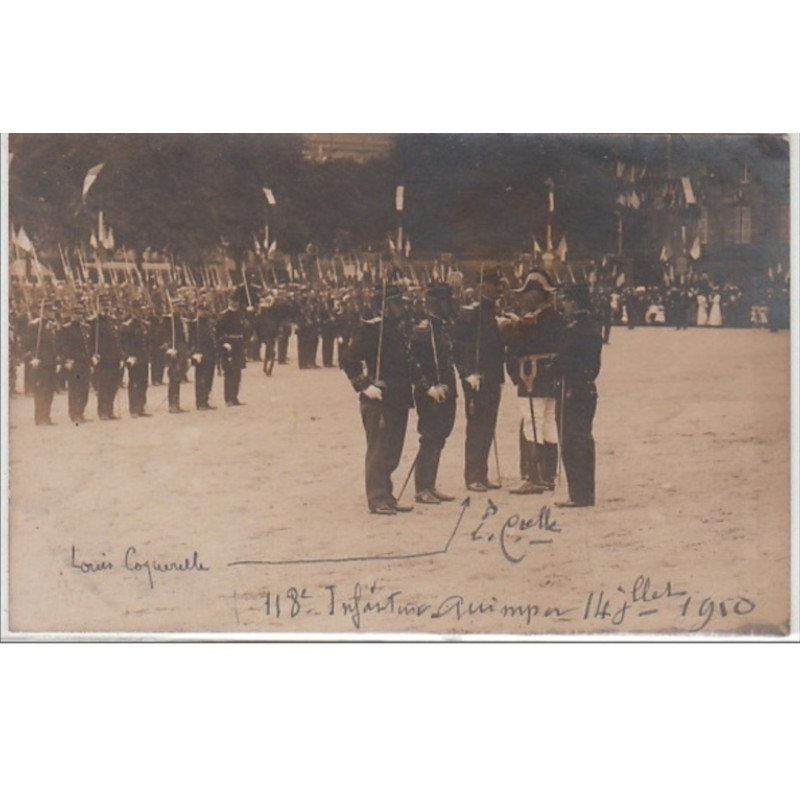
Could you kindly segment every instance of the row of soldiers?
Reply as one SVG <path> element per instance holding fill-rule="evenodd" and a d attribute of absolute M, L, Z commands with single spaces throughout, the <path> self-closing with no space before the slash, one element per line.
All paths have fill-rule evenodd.
<path fill-rule="evenodd" d="M 401 502 L 404 487 L 396 496 L 391 476 L 400 462 L 410 409 L 416 407 L 419 448 L 412 468 L 418 503 L 435 504 L 455 499 L 437 487 L 439 460 L 454 424 L 460 386 L 466 417 L 464 480 L 468 491 L 485 492 L 502 488 L 488 476 L 492 445 L 500 472 L 495 432 L 503 384 L 507 375 L 516 387 L 520 411 L 519 441 L 521 484 L 511 491 L 522 496 L 553 491 L 560 457 L 565 469 L 570 498 L 563 506 L 591 506 L 595 502 L 593 421 L 597 400 L 595 380 L 599 372 L 602 345 L 601 322 L 594 310 L 587 285 L 556 286 L 543 270 L 529 273 L 519 289 L 508 292 L 500 268 L 481 275 L 478 287 L 460 304 L 447 283 L 426 287 L 423 308 L 415 307 L 401 284 L 384 284 L 373 298 L 373 316 L 363 320 L 343 355 L 341 365 L 359 397 L 360 413 L 367 440 L 365 480 L 368 509 L 374 514 L 392 515 L 413 509 Z"/>
<path fill-rule="evenodd" d="M 147 417 L 147 390 L 150 383 L 162 384 L 166 373 L 170 413 L 181 413 L 180 389 L 191 365 L 195 371 L 195 402 L 198 410 L 213 410 L 209 400 L 216 369 L 224 375 L 224 395 L 227 406 L 242 405 L 238 396 L 242 370 L 245 365 L 245 323 L 237 294 L 232 294 L 224 311 L 213 315 L 212 306 L 201 297 L 191 310 L 185 299 L 177 296 L 166 314 L 158 315 L 142 301 L 131 302 L 121 310 L 109 295 L 100 295 L 93 313 L 84 303 L 76 302 L 67 307 L 51 298 L 41 299 L 38 315 L 31 319 L 27 313 L 17 313 L 12 320 L 12 364 L 24 364 L 27 384 L 34 397 L 34 419 L 37 425 L 52 425 L 51 411 L 55 390 L 61 383 L 67 391 L 69 418 L 75 424 L 85 423 L 91 386 L 96 390 L 97 416 L 102 421 L 116 420 L 115 399 L 127 373 L 128 408 L 132 417 Z"/>

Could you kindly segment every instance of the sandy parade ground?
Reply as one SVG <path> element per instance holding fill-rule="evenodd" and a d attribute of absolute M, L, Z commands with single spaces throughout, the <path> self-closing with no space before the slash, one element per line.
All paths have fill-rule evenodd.
<path fill-rule="evenodd" d="M 183 415 L 167 414 L 165 385 L 148 390 L 149 419 L 130 419 L 124 389 L 117 395 L 121 421 L 70 425 L 64 395 L 55 397 L 52 428 L 33 425 L 33 400 L 17 394 L 10 402 L 10 625 L 12 632 L 130 632 L 527 634 L 688 632 L 784 635 L 789 631 L 789 333 L 758 330 L 615 329 L 603 353 L 596 421 L 598 504 L 592 509 L 556 509 L 552 502 L 567 497 L 564 481 L 552 495 L 516 497 L 507 491 L 518 482 L 518 407 L 510 382 L 505 386 L 497 432 L 503 489 L 485 494 L 467 494 L 463 481 L 464 407 L 443 455 L 439 487 L 458 496 L 456 501 L 386 518 L 368 514 L 363 491 L 364 436 L 355 394 L 340 369 L 297 370 L 292 340 L 291 361 L 267 379 L 252 361 L 244 374 L 239 409 L 223 406 L 221 378 L 215 378 L 212 412 L 195 412 L 192 384 L 182 385 Z M 416 453 L 416 419 L 412 412 L 396 486 L 401 486 Z M 190 569 L 163 572 L 173 562 Z M 97 418 L 92 394 L 87 416 Z M 413 501 L 413 480 L 403 498 Z"/>

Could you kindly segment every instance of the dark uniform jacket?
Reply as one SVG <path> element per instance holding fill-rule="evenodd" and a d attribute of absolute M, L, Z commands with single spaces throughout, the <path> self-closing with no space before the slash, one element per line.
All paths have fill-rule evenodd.
<path fill-rule="evenodd" d="M 63 326 L 59 333 L 59 349 L 61 357 L 64 361 L 70 360 L 79 363 L 85 364 L 90 360 L 93 353 L 90 338 L 90 333 L 86 326 L 80 321 L 72 321 Z"/>
<path fill-rule="evenodd" d="M 216 327 L 216 333 L 220 356 L 224 364 L 230 364 L 243 368 L 245 364 L 245 350 L 244 345 L 245 329 L 243 317 L 240 312 L 227 309 L 219 317 Z M 227 350 L 224 345 L 229 344 L 232 350 Z"/>
<path fill-rule="evenodd" d="M 481 375 L 484 381 L 499 384 L 504 383 L 504 373 L 503 368 L 505 347 L 499 333 L 494 302 L 488 298 L 483 298 L 481 303 L 476 302 L 467 306 L 462 306 L 460 314 L 453 331 L 453 341 L 455 364 L 462 379 L 476 373 Z"/>
<path fill-rule="evenodd" d="M 40 326 L 38 317 L 29 323 L 25 332 L 24 345 L 27 360 L 38 358 L 43 366 L 51 366 L 58 363 L 58 326 L 55 322 L 43 320 Z"/>
<path fill-rule="evenodd" d="M 452 341 L 446 323 L 438 317 L 430 316 L 413 327 L 411 340 L 412 352 L 415 362 L 416 378 L 415 393 L 424 394 L 429 388 L 438 384 L 445 384 L 448 388 L 448 396 L 457 397 L 455 366 Z"/>
<path fill-rule="evenodd" d="M 122 360 L 122 354 L 116 322 L 108 315 L 102 313 L 98 316 L 91 317 L 89 327 L 90 345 L 96 354 L 100 356 L 99 365 L 105 367 L 119 367 Z"/>
<path fill-rule="evenodd" d="M 135 357 L 140 365 L 147 361 L 149 356 L 149 332 L 147 323 L 141 320 L 130 318 L 123 323 L 120 329 L 120 344 L 124 360 L 130 357 Z"/>
<path fill-rule="evenodd" d="M 393 319 L 385 319 L 383 330 L 380 370 L 380 381 L 376 376 L 377 362 L 381 325 L 381 317 L 376 317 L 362 322 L 341 361 L 341 365 L 356 392 L 361 392 L 371 384 L 378 384 L 383 390 L 383 402 L 400 406 L 412 407 L 413 403 L 412 390 L 416 369 L 411 353 L 410 342 L 403 323 Z"/>
<path fill-rule="evenodd" d="M 506 366 L 509 376 L 518 389 L 518 397 L 557 397 L 559 390 L 558 375 L 554 367 L 556 355 L 559 349 L 564 323 L 562 316 L 551 307 L 544 307 L 539 311 L 521 318 L 506 330 L 507 343 Z"/>
<path fill-rule="evenodd" d="M 601 364 L 602 338 L 597 322 L 586 312 L 580 312 L 565 326 L 556 360 L 556 368 L 566 381 L 567 396 L 577 397 L 583 394 L 596 392 L 594 382 L 599 373 Z"/>
<path fill-rule="evenodd" d="M 217 352 L 217 343 L 214 323 L 212 319 L 208 317 L 203 317 L 190 320 L 188 324 L 188 331 L 189 349 L 192 354 L 199 353 L 203 355 L 205 359 L 216 358 Z"/>

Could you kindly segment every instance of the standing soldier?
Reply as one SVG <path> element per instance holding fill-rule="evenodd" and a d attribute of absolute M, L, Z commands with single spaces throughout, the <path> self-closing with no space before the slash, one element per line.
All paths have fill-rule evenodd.
<path fill-rule="evenodd" d="M 32 388 L 34 396 L 34 417 L 36 425 L 53 425 L 50 415 L 55 389 L 58 360 L 58 327 L 55 321 L 54 306 L 49 302 L 42 302 L 40 316 L 29 323 L 27 327 L 25 341 L 25 361 L 30 366 Z"/>
<path fill-rule="evenodd" d="M 368 507 L 371 513 L 385 515 L 411 511 L 413 507 L 399 505 L 394 495 L 391 477 L 401 458 L 409 411 L 412 405 L 412 375 L 413 367 L 408 336 L 405 330 L 405 299 L 399 286 L 385 286 L 375 298 L 375 303 L 380 310 L 379 315 L 362 322 L 342 361 L 342 367 L 359 397 L 361 415 L 367 439 L 367 449 L 365 461 L 365 483 Z"/>
<path fill-rule="evenodd" d="M 128 389 L 129 411 L 133 418 L 151 416 L 145 411 L 148 382 L 149 368 L 148 352 L 150 336 L 147 323 L 144 318 L 144 309 L 138 301 L 132 305 L 129 318 L 122 324 L 120 332 L 120 344 L 124 361 L 128 370 Z"/>
<path fill-rule="evenodd" d="M 242 370 L 245 366 L 244 346 L 245 328 L 240 309 L 239 298 L 236 293 L 232 293 L 229 298 L 227 308 L 220 316 L 216 326 L 217 341 L 219 348 L 219 354 L 224 376 L 224 394 L 226 405 L 230 407 L 243 405 L 238 396 L 241 380 Z"/>
<path fill-rule="evenodd" d="M 558 460 L 558 431 L 556 407 L 560 387 L 554 365 L 563 327 L 563 319 L 554 306 L 555 289 L 546 273 L 535 270 L 528 275 L 520 288 L 522 316 L 505 330 L 508 344 L 506 363 L 509 376 L 517 388 L 520 401 L 521 422 L 520 429 L 520 469 L 523 483 L 511 492 L 515 494 L 537 494 L 554 489 Z"/>
<path fill-rule="evenodd" d="M 322 363 L 323 367 L 333 367 L 333 354 L 337 331 L 337 320 L 333 301 L 330 297 L 322 301 L 319 317 L 322 346 L 321 350 L 322 354 Z"/>
<path fill-rule="evenodd" d="M 178 304 L 174 302 L 171 306 L 171 313 L 165 315 L 162 321 L 163 332 L 161 339 L 165 340 L 164 350 L 166 358 L 166 363 L 168 383 L 168 404 L 170 413 L 183 413 L 184 409 L 180 405 L 180 386 L 187 368 L 187 344 L 183 318 Z"/>
<path fill-rule="evenodd" d="M 114 413 L 114 402 L 122 374 L 122 355 L 116 323 L 111 314 L 110 298 L 104 297 L 98 300 L 100 312 L 89 320 L 94 353 L 92 359 L 94 367 L 93 379 L 97 397 L 97 410 L 99 419 L 105 421 L 119 419 Z"/>
<path fill-rule="evenodd" d="M 592 506 L 595 502 L 595 445 L 592 433 L 592 425 L 597 403 L 596 379 L 600 369 L 602 340 L 597 323 L 591 318 L 589 293 L 584 286 L 564 287 L 563 309 L 568 321 L 563 335 L 556 362 L 563 386 L 558 412 L 562 425 L 562 457 L 566 474 L 570 500 L 555 504 L 560 507 L 575 507 Z"/>
<path fill-rule="evenodd" d="M 165 352 L 169 345 L 169 338 L 164 338 L 168 330 L 163 322 L 163 318 L 153 307 L 149 322 L 150 339 L 149 343 L 151 384 L 155 386 L 162 386 L 166 367 Z"/>
<path fill-rule="evenodd" d="M 213 383 L 217 352 L 217 346 L 213 321 L 210 316 L 208 306 L 204 301 L 198 302 L 196 319 L 189 322 L 189 349 L 192 354 L 191 359 L 195 367 L 195 386 L 196 406 L 197 410 L 215 410 L 209 403 L 209 397 Z"/>
<path fill-rule="evenodd" d="M 71 421 L 77 424 L 86 422 L 85 411 L 88 402 L 91 374 L 91 360 L 93 351 L 90 339 L 90 333 L 82 321 L 84 309 L 77 305 L 70 309 L 70 321 L 61 328 L 59 349 L 62 362 L 62 368 L 66 374 L 68 398 L 68 410 Z"/>
<path fill-rule="evenodd" d="M 255 318 L 254 325 L 259 341 L 264 344 L 265 348 L 263 366 L 263 371 L 266 376 L 271 376 L 273 371 L 276 358 L 276 346 L 279 328 L 278 316 L 274 296 L 270 293 L 260 301 L 258 313 Z"/>
<path fill-rule="evenodd" d="M 457 389 L 451 341 L 448 328 L 452 312 L 452 288 L 446 284 L 433 284 L 427 288 L 425 297 L 427 317 L 414 327 L 412 334 L 412 351 L 418 372 L 414 398 L 418 417 L 419 449 L 415 463 L 415 485 L 417 502 L 429 504 L 451 501 L 454 497 L 440 492 L 436 487 L 440 456 L 455 421 Z"/>
<path fill-rule="evenodd" d="M 459 318 L 454 329 L 453 340 L 455 361 L 464 391 L 467 425 L 465 447 L 465 483 L 469 490 L 479 492 L 500 488 L 499 484 L 490 481 L 488 477 L 488 459 L 495 431 L 504 375 L 504 344 L 500 337 L 496 316 L 496 303 L 501 296 L 505 279 L 498 268 L 485 273 L 478 288 L 479 300 L 462 307 Z"/>

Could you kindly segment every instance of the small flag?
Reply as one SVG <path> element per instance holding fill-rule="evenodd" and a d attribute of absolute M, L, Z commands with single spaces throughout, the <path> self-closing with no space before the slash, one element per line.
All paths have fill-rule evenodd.
<path fill-rule="evenodd" d="M 395 207 L 398 212 L 402 212 L 404 208 L 404 186 L 399 185 L 396 187 L 395 202 Z"/>
<path fill-rule="evenodd" d="M 690 177 L 681 177 L 681 183 L 682 183 L 685 200 L 687 205 L 691 205 L 696 204 L 696 199 L 691 182 Z"/>
<path fill-rule="evenodd" d="M 276 206 L 276 200 L 272 191 L 272 190 L 266 187 L 263 187 L 263 191 L 265 195 L 268 205 L 272 206 Z"/>
<path fill-rule="evenodd" d="M 28 236 L 21 226 L 15 238 L 15 242 L 18 248 L 27 253 L 31 253 L 33 250 L 33 245 Z"/>
<path fill-rule="evenodd" d="M 634 191 L 629 194 L 628 200 L 628 206 L 636 210 L 638 210 L 641 204 L 640 198 L 637 193 Z"/>
<path fill-rule="evenodd" d="M 260 244 L 255 236 L 253 238 L 254 247 L 254 251 L 257 255 L 261 253 L 261 248 Z"/>
<path fill-rule="evenodd" d="M 396 252 L 396 247 L 394 242 L 390 236 L 388 240 L 388 241 L 391 252 Z"/>
<path fill-rule="evenodd" d="M 268 249 L 267 254 L 269 257 L 273 257 L 275 254 L 277 250 L 277 241 L 275 238 L 271 244 Z"/>
<path fill-rule="evenodd" d="M 113 234 L 113 229 L 108 228 L 106 235 L 103 241 L 103 246 L 106 250 L 113 251 L 115 246 L 115 242 Z"/>
<path fill-rule="evenodd" d="M 699 236 L 697 236 L 689 252 L 689 254 L 694 260 L 698 260 L 701 256 L 701 246 Z"/>
<path fill-rule="evenodd" d="M 411 248 L 410 240 L 407 236 L 406 238 L 405 245 L 405 257 L 407 258 L 410 256 Z"/>
<path fill-rule="evenodd" d="M 96 236 L 95 235 L 94 231 L 92 231 L 91 236 L 89 242 L 91 246 L 95 249 L 99 248 L 98 247 L 98 241 Z"/>
<path fill-rule="evenodd" d="M 533 239 L 533 251 L 534 255 L 541 255 L 542 251 L 535 237 Z"/>
<path fill-rule="evenodd" d="M 87 171 L 84 181 L 82 195 L 82 199 L 83 201 L 104 166 L 104 162 L 96 165 Z"/>
<path fill-rule="evenodd" d="M 566 258 L 567 252 L 567 248 L 566 237 L 563 235 L 556 251 L 556 253 L 563 262 Z"/>
<path fill-rule="evenodd" d="M 627 198 L 624 194 L 620 193 L 616 199 L 616 203 L 623 206 L 627 206 L 628 204 L 628 200 Z"/>

